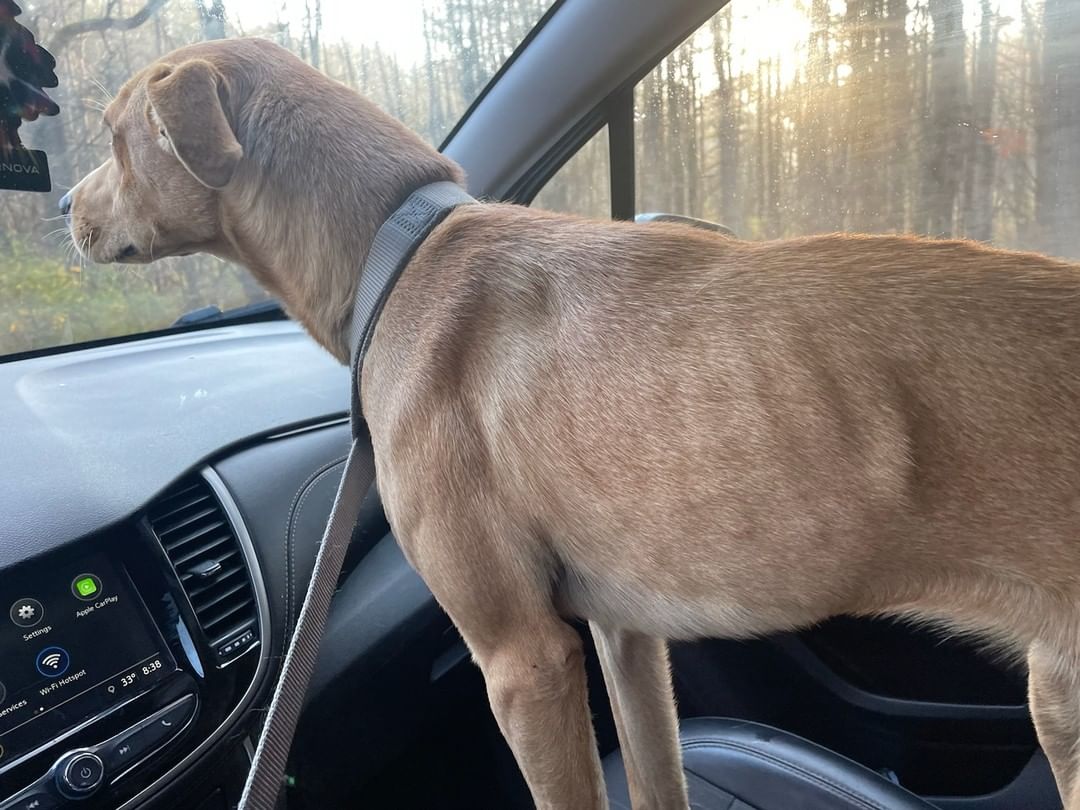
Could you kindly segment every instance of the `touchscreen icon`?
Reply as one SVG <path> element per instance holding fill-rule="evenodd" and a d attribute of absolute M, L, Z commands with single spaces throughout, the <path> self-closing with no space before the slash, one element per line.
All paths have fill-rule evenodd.
<path fill-rule="evenodd" d="M 16 601 L 10 608 L 9 615 L 12 622 L 20 627 L 27 628 L 35 626 L 41 622 L 44 617 L 44 608 L 38 600 L 31 598 L 23 598 Z"/>
<path fill-rule="evenodd" d="M 47 677 L 53 677 L 63 675 L 70 666 L 70 658 L 68 653 L 64 648 L 54 646 L 46 648 L 39 653 L 36 660 L 36 665 L 40 674 Z"/>
<path fill-rule="evenodd" d="M 101 581 L 96 575 L 85 573 L 80 575 L 73 580 L 71 588 L 73 595 L 82 600 L 87 601 L 92 600 L 98 596 L 102 587 Z"/>

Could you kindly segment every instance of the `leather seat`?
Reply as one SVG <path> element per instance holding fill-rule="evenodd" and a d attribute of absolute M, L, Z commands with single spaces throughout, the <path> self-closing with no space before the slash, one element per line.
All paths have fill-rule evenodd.
<path fill-rule="evenodd" d="M 714 718 L 700 718 L 683 722 L 680 736 L 692 810 L 935 810 L 932 805 L 867 768 L 795 735 L 753 722 Z M 622 759 L 617 752 L 604 759 L 604 768 L 612 810 L 631 810 Z"/>

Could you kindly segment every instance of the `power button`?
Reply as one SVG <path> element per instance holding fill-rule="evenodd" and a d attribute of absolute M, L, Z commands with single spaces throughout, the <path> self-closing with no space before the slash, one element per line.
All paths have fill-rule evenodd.
<path fill-rule="evenodd" d="M 99 788 L 103 782 L 104 772 L 104 765 L 100 757 L 91 752 L 83 751 L 67 755 L 58 765 L 56 772 L 56 784 L 61 793 L 70 798 L 83 798 L 88 796 Z"/>

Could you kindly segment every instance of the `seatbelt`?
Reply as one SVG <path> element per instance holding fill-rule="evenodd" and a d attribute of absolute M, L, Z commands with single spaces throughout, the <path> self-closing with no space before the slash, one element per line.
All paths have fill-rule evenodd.
<path fill-rule="evenodd" d="M 251 765 L 238 810 L 273 810 L 281 790 L 289 751 L 317 657 L 329 609 L 362 502 L 375 480 L 374 454 L 361 411 L 359 389 L 362 365 L 381 312 L 397 279 L 423 240 L 456 206 L 476 202 L 458 185 L 451 182 L 438 182 L 423 187 L 412 194 L 379 229 L 362 268 L 355 301 L 350 339 L 352 379 L 351 415 L 353 439 L 333 506 L 316 558 L 314 568 Z"/>

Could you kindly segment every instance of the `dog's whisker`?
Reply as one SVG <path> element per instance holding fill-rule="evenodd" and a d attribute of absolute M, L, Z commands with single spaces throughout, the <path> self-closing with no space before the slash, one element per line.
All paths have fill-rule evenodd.
<path fill-rule="evenodd" d="M 68 228 L 64 227 L 52 230 L 46 233 L 41 237 L 41 241 L 45 241 L 64 233 L 68 232 Z"/>
<path fill-rule="evenodd" d="M 86 262 L 86 257 L 93 234 L 93 228 L 89 228 L 86 236 L 80 246 L 78 253 L 80 268 L 80 273 L 85 272 Z"/>
<path fill-rule="evenodd" d="M 114 100 L 114 95 L 106 87 L 102 82 L 95 78 L 90 77 L 90 81 L 102 94 L 108 103 Z"/>
<path fill-rule="evenodd" d="M 62 244 L 64 261 L 68 268 L 69 269 L 75 263 L 77 250 L 75 244 L 74 239 L 69 237 Z"/>

